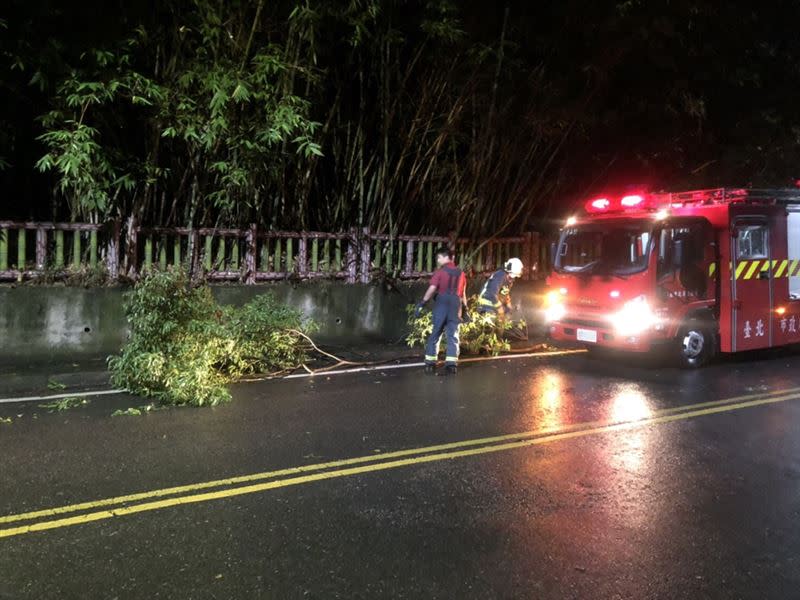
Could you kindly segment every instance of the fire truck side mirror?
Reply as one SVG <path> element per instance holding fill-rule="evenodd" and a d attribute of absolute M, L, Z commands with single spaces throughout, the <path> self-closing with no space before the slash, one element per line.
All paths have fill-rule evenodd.
<path fill-rule="evenodd" d="M 672 259 L 672 266 L 678 269 L 682 268 L 684 264 L 685 254 L 685 240 L 679 239 L 673 240 Z"/>
<path fill-rule="evenodd" d="M 550 243 L 550 252 L 551 266 L 555 266 L 556 260 L 556 254 L 557 246 L 555 242 Z"/>

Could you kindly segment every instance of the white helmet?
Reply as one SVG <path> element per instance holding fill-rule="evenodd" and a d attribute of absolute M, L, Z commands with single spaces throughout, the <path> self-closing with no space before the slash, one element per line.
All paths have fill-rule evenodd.
<path fill-rule="evenodd" d="M 521 276 L 523 271 L 523 264 L 521 260 L 517 258 L 511 258 L 505 263 L 504 268 L 511 276 L 517 278 Z"/>

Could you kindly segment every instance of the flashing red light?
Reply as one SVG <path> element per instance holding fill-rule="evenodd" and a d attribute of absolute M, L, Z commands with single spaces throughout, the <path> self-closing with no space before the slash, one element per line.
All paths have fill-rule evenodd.
<path fill-rule="evenodd" d="M 599 198 L 590 201 L 587 203 L 586 208 L 588 212 L 601 212 L 609 209 L 610 205 L 610 201 L 606 198 Z"/>
<path fill-rule="evenodd" d="M 623 197 L 620 202 L 621 206 L 624 207 L 629 208 L 638 206 L 644 202 L 644 198 L 640 195 L 629 195 Z"/>

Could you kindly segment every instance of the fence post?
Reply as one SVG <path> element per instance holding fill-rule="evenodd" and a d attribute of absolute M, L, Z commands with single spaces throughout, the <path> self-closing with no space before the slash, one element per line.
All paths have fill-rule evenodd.
<path fill-rule="evenodd" d="M 187 253 L 187 259 L 189 263 L 189 272 L 190 280 L 194 280 L 195 276 L 200 270 L 199 261 L 200 257 L 199 246 L 199 235 L 195 229 L 192 229 L 189 234 Z"/>
<path fill-rule="evenodd" d="M 138 228 L 135 217 L 132 215 L 127 219 L 126 228 L 126 266 L 128 277 L 135 280 L 138 270 Z M 76 230 L 75 235 L 81 235 Z"/>
<path fill-rule="evenodd" d="M 360 281 L 363 283 L 369 283 L 371 278 L 371 247 L 370 230 L 368 227 L 364 227 L 361 232 L 360 265 Z"/>
<path fill-rule="evenodd" d="M 347 277 L 346 279 L 347 283 L 357 283 L 358 265 L 356 249 L 358 241 L 358 228 L 351 228 L 349 232 L 348 245 L 346 251 Z"/>
<path fill-rule="evenodd" d="M 306 236 L 302 235 L 298 243 L 298 272 L 301 277 L 305 277 L 308 271 L 308 240 Z"/>
<path fill-rule="evenodd" d="M 245 260 L 246 270 L 245 283 L 249 285 L 255 284 L 256 280 L 257 256 L 257 225 L 253 222 L 249 228 L 246 235 L 246 245 Z"/>
<path fill-rule="evenodd" d="M 119 252 L 120 230 L 120 222 L 115 219 L 111 224 L 111 230 L 107 244 L 106 255 L 108 277 L 113 281 L 117 281 L 119 274 Z"/>
<path fill-rule="evenodd" d="M 405 276 L 410 277 L 413 271 L 414 251 L 414 242 L 410 240 L 406 240 L 406 248 L 405 265 L 404 272 Z"/>
<path fill-rule="evenodd" d="M 542 266 L 540 257 L 541 255 L 540 249 L 541 245 L 540 240 L 540 234 L 537 232 L 530 232 L 531 240 L 531 264 L 532 268 L 531 275 L 531 279 L 536 279 L 542 271 Z"/>
<path fill-rule="evenodd" d="M 533 279 L 533 274 L 535 269 L 534 265 L 533 242 L 533 232 L 527 232 L 523 234 L 524 240 L 522 246 L 522 255 L 521 259 L 523 263 L 525 279 L 529 281 Z"/>
<path fill-rule="evenodd" d="M 46 230 L 40 227 L 36 231 L 36 270 L 43 270 L 45 267 L 46 261 L 47 239 Z"/>
<path fill-rule="evenodd" d="M 485 266 L 487 271 L 491 272 L 495 271 L 494 250 L 494 242 L 491 240 L 486 243 L 486 261 Z"/>
<path fill-rule="evenodd" d="M 450 231 L 448 234 L 448 247 L 451 252 L 455 253 L 457 244 L 458 234 L 456 231 Z"/>

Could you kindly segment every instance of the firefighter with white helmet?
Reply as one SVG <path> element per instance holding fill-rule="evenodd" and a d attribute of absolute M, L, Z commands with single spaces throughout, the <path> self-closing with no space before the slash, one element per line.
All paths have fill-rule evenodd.
<path fill-rule="evenodd" d="M 518 258 L 511 258 L 504 264 L 504 268 L 493 273 L 484 286 L 479 296 L 478 307 L 478 312 L 495 314 L 503 320 L 511 311 L 511 302 L 510 291 L 515 279 L 521 277 L 523 270 L 523 262 Z"/>

